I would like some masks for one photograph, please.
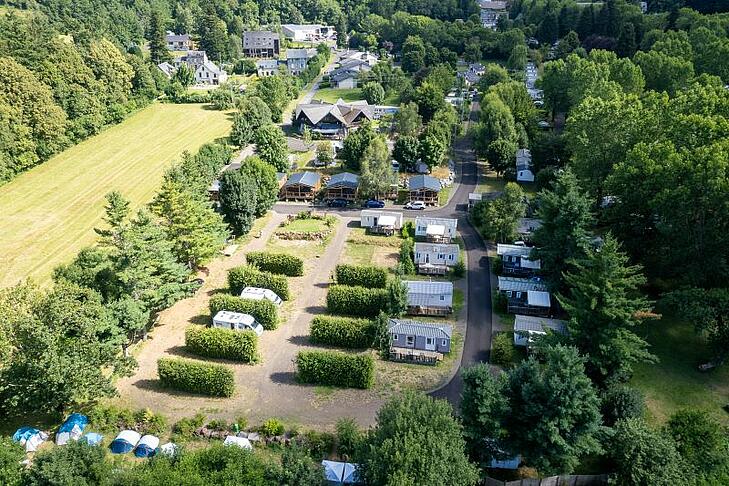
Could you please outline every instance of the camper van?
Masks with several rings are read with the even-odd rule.
[[[247,331],[249,330],[254,332],[260,337],[263,333],[263,327],[251,316],[252,315],[228,311],[220,311],[213,317],[213,327],[228,329],[233,330]]]
[[[265,299],[270,301],[277,306],[281,306],[282,300],[276,293],[269,289],[254,287],[245,287],[239,296],[242,298],[254,300],[260,300]]]

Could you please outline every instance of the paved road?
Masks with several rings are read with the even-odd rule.
[[[408,217],[415,217],[424,213],[430,216],[457,218],[467,253],[468,265],[467,272],[468,286],[467,326],[462,358],[458,372],[446,385],[432,392],[431,396],[447,399],[457,409],[459,405],[463,385],[459,371],[464,367],[475,363],[488,361],[491,346],[492,326],[492,307],[489,260],[484,242],[470,223],[467,217],[468,194],[474,191],[478,182],[478,171],[471,141],[468,137],[463,137],[454,146],[457,186],[446,206],[419,211],[411,211],[400,208],[385,208],[399,211]],[[301,204],[279,203],[273,208],[276,212],[284,214],[294,214],[312,206]],[[323,205],[320,209],[356,217],[361,209],[355,208],[328,208]],[[473,102],[470,121],[473,121],[479,110],[478,102]]]

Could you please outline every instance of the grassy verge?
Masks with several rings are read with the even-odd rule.
[[[193,153],[202,144],[227,135],[231,123],[228,114],[193,104],[163,104],[155,103],[118,124],[58,155],[0,187],[0,266],[4,269],[0,278],[0,287],[8,286],[29,277],[41,283],[48,282],[53,268],[71,259],[82,247],[95,243],[97,236],[93,229],[101,223],[105,194],[113,190],[121,191],[136,208],[148,202],[159,186],[165,169],[186,150]]]

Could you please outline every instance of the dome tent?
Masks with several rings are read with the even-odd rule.
[[[356,469],[357,465],[352,463],[324,460],[321,463],[324,469],[324,477],[328,485],[359,484],[359,479]]]
[[[146,435],[141,438],[134,451],[134,455],[137,457],[151,457],[155,455],[160,442],[159,438],[155,436],[151,435]]]
[[[35,452],[39,445],[49,437],[46,433],[32,427],[25,426],[18,429],[15,433],[12,438],[13,441],[18,443],[25,448],[26,452]]]
[[[229,446],[234,445],[245,449],[249,449],[249,450],[253,448],[251,442],[246,438],[228,435],[224,441],[224,445]]]
[[[122,454],[127,453],[133,450],[135,446],[139,443],[141,436],[138,432],[131,430],[125,430],[120,432],[110,445],[111,453],[118,454]]]
[[[81,436],[88,423],[88,419],[86,416],[76,413],[72,413],[65,421],[58,430],[56,434],[56,445],[65,445],[71,440],[78,440]]]

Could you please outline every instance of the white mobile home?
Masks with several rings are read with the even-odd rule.
[[[403,217],[402,213],[396,212],[377,210],[362,210],[360,216],[360,223],[362,228],[367,228],[374,233],[382,233],[390,235],[396,231],[401,229],[403,224]]]
[[[414,261],[417,267],[419,273],[428,274],[438,274],[442,275],[447,273],[449,267],[455,266],[459,262],[460,247],[456,244],[444,244],[416,242],[414,246]]]
[[[558,333],[563,334],[566,332],[566,321],[533,316],[520,315],[516,315],[514,327],[514,346],[530,346],[535,336],[545,335],[547,330],[551,330]]]
[[[453,284],[449,282],[419,281],[404,281],[403,283],[407,286],[408,292],[408,313],[416,315],[443,315],[451,313],[453,309]]]
[[[425,217],[417,217],[415,221],[415,236],[427,237],[428,241],[437,242],[450,242],[457,234],[457,219]]]
[[[516,166],[517,182],[534,182],[535,178],[532,168],[532,158],[530,150],[524,148],[518,150],[516,154]]]

